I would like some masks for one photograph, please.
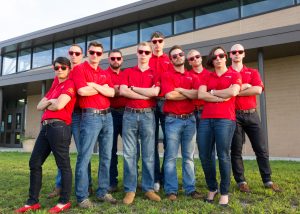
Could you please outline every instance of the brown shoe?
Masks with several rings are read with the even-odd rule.
[[[201,199],[202,197],[202,196],[199,192],[195,191],[194,191],[189,194],[187,195],[193,198],[194,199]]]
[[[47,198],[51,199],[49,198],[53,198],[59,196],[61,191],[61,188],[59,188],[55,187],[53,191],[54,192],[49,193],[47,197]]]
[[[135,196],[135,192],[127,192],[123,200],[123,203],[127,205],[129,205],[133,203]]]
[[[272,189],[274,192],[282,192],[282,189],[276,184],[272,182],[270,182],[264,185],[266,186],[264,187]]]
[[[176,201],[177,199],[177,195],[172,193],[168,195],[167,194],[167,198],[171,201]]]
[[[238,187],[240,192],[249,193],[251,192],[249,187],[247,183],[242,183],[238,184]]]
[[[161,199],[159,195],[158,195],[153,191],[149,191],[145,193],[145,196],[150,200],[159,202],[160,200],[161,202]]]

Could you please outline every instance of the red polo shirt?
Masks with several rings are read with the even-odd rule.
[[[201,80],[207,75],[211,72],[204,68],[203,69],[200,73],[199,73],[193,70],[194,69],[190,70],[190,71],[193,76],[193,77],[195,80],[195,87],[194,89],[198,90],[200,85],[199,85]],[[192,101],[194,102],[193,103],[196,108],[199,107],[204,106],[205,101],[203,100],[197,99]]]
[[[205,119],[210,118],[218,118],[223,119],[236,120],[235,113],[235,97],[233,97],[227,101],[223,102],[215,103],[217,102],[205,102],[204,107],[201,118]],[[200,83],[200,85],[206,85],[207,87],[207,91],[214,90],[220,90],[228,88],[232,85],[235,84],[241,85],[242,83],[241,77],[239,73],[235,72],[231,72],[230,70],[227,70],[223,75],[219,76],[214,72],[210,72]]]
[[[87,86],[87,82],[93,82],[102,85],[108,84],[110,86],[108,87],[113,87],[112,80],[111,82],[111,77],[107,71],[102,70],[99,66],[95,70],[87,61],[77,66],[73,69],[73,78],[76,88],[77,92],[80,88]],[[98,94],[90,96],[80,96],[79,99],[79,104],[80,108],[86,108],[105,109],[109,108],[110,104],[110,102],[109,98],[99,93]]]
[[[48,93],[45,97],[49,100],[50,99],[57,99],[61,94],[65,94],[71,97],[71,99],[66,105],[63,109],[57,111],[53,111],[46,109],[43,114],[41,122],[47,119],[59,119],[65,121],[66,125],[70,125],[72,121],[72,114],[75,102],[76,102],[76,95],[74,83],[72,80],[68,79],[67,80],[61,83],[59,83],[55,86],[51,87],[50,90],[52,92]]]
[[[114,72],[111,68],[112,67],[108,67],[108,69],[106,70],[111,76],[112,82],[114,86],[116,85],[120,86],[122,82],[123,74],[124,72],[120,70],[120,72],[118,73]],[[116,96],[112,98],[110,98],[111,107],[114,108],[123,108],[127,105],[126,104],[127,99],[125,97],[121,96]]]
[[[261,89],[264,89],[264,85],[262,81],[259,73],[258,70],[252,68],[248,68],[244,65],[241,71],[239,72],[242,78],[242,83],[245,84],[247,83],[252,85],[253,86],[259,86],[263,88]],[[238,96],[237,95],[235,105],[236,103],[236,109],[239,110],[246,110],[253,109],[257,107],[256,99],[256,95],[251,95],[253,96]],[[230,66],[229,69],[230,70],[234,72],[238,72],[231,67],[233,66]]]
[[[170,70],[162,75],[161,82],[162,93],[164,97],[167,93],[174,91],[175,88],[194,89],[194,81],[193,76],[190,72],[186,71],[183,73],[177,72],[172,66],[172,70]],[[192,100],[188,99],[182,100],[169,100],[167,99],[164,104],[163,111],[166,113],[170,113],[179,115],[182,114],[188,114],[194,111],[194,106]]]
[[[129,87],[133,86],[138,87],[146,88],[150,88],[154,85],[156,86],[160,86],[157,75],[156,77],[152,68],[150,68],[142,72],[138,67],[139,66],[134,66],[136,67],[126,69],[124,72],[124,75],[122,79],[122,85],[125,85]],[[154,107],[156,103],[154,98],[148,99],[150,100],[130,99],[128,97],[126,106],[132,108],[145,108]]]

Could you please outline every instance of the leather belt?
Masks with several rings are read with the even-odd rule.
[[[42,125],[45,125],[50,124],[56,122],[61,122],[66,123],[62,120],[58,119],[47,119],[42,121]]]
[[[155,110],[152,108],[142,108],[138,109],[126,107],[125,110],[125,111],[133,113],[147,113],[152,112]]]
[[[187,119],[194,115],[193,113],[187,114],[180,114],[180,115],[169,113],[164,114],[167,116],[173,117],[179,119]]]
[[[111,112],[110,108],[104,109],[103,110],[99,109],[87,108],[86,109],[82,109],[82,113],[91,113],[103,115],[107,114]]]
[[[256,112],[256,109],[249,109],[247,110],[236,110],[237,113],[241,113],[250,114]]]

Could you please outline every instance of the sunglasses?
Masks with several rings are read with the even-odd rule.
[[[64,71],[68,68],[70,67],[68,66],[63,65],[61,66],[55,66],[52,68],[56,71],[58,71],[60,69]]]
[[[142,55],[144,52],[146,56],[147,55],[148,55],[152,52],[150,51],[138,50],[138,54]]]
[[[88,51],[90,55],[94,55],[95,53],[99,58],[102,54],[102,52],[95,51],[91,50]]]
[[[184,56],[184,52],[179,52],[181,53],[171,55],[173,59],[177,59],[178,55],[180,57],[182,57]]]
[[[196,55],[194,56],[189,58],[188,60],[191,61],[195,61],[193,60],[198,59],[202,56],[200,55]]]
[[[80,56],[81,54],[81,52],[78,52],[70,51],[68,52],[70,56],[76,55],[74,56]]]
[[[122,57],[110,57],[110,60],[115,61],[115,60],[120,61],[121,61]]]
[[[236,53],[239,53],[240,55],[244,53],[244,50],[235,50],[237,51],[232,51],[230,52],[234,55],[236,55]]]
[[[163,42],[163,39],[159,39],[158,40],[154,40],[150,41],[154,44],[161,43]]]
[[[223,53],[220,54],[214,55],[212,56],[212,60],[216,60],[218,56],[221,60],[222,59],[227,56]]]

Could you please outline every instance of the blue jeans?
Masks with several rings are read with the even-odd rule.
[[[201,160],[202,166],[204,172],[207,185],[210,191],[216,191],[218,188],[218,183],[216,177],[215,157],[212,154],[216,145],[217,154],[219,162],[219,167],[221,180],[220,185],[220,191],[222,195],[227,195],[229,191],[230,183],[231,166],[230,151],[231,143],[236,125],[235,121],[230,120],[226,119],[202,119],[200,122],[199,131],[199,135],[200,141],[198,141],[198,146],[200,149],[200,153],[199,155]]]
[[[140,113],[129,112],[125,111],[123,118],[123,126],[124,127],[122,134],[124,158],[124,188],[125,192],[136,192],[137,182],[137,148],[138,136],[140,136],[141,140],[142,167],[142,190],[146,192],[153,190],[154,182],[154,156],[155,134],[155,119],[154,112]]]
[[[175,118],[170,116],[166,116],[165,124],[166,144],[165,158],[164,169],[164,188],[167,195],[172,193],[177,195],[178,189],[178,181],[176,165],[176,161],[178,153],[179,147],[181,145],[182,163],[182,169],[183,187],[187,195],[195,191],[195,183],[194,162],[193,158],[194,154],[195,146],[192,140],[195,133],[196,121],[194,116],[184,119]]]
[[[111,113],[103,114],[86,113],[82,113],[82,117],[80,129],[80,139],[78,147],[79,147],[76,165],[75,176],[75,191],[78,203],[88,198],[89,195],[88,190],[88,186],[89,184],[87,172],[86,170],[92,154],[94,146],[98,139],[99,145],[99,156],[98,179],[98,188],[96,193],[97,197],[103,197],[107,193],[109,186],[109,172],[111,159],[111,155],[113,139],[113,122],[112,118]]]
[[[78,150],[78,146],[77,146],[79,142],[80,136],[80,129],[81,113],[73,112],[72,117],[72,122],[71,126],[72,130],[72,134],[74,139],[77,150]],[[57,175],[55,180],[55,184],[56,188],[61,188],[61,171],[59,168],[57,171]],[[88,169],[89,185],[91,188],[92,184],[91,167],[91,163],[89,161]]]

